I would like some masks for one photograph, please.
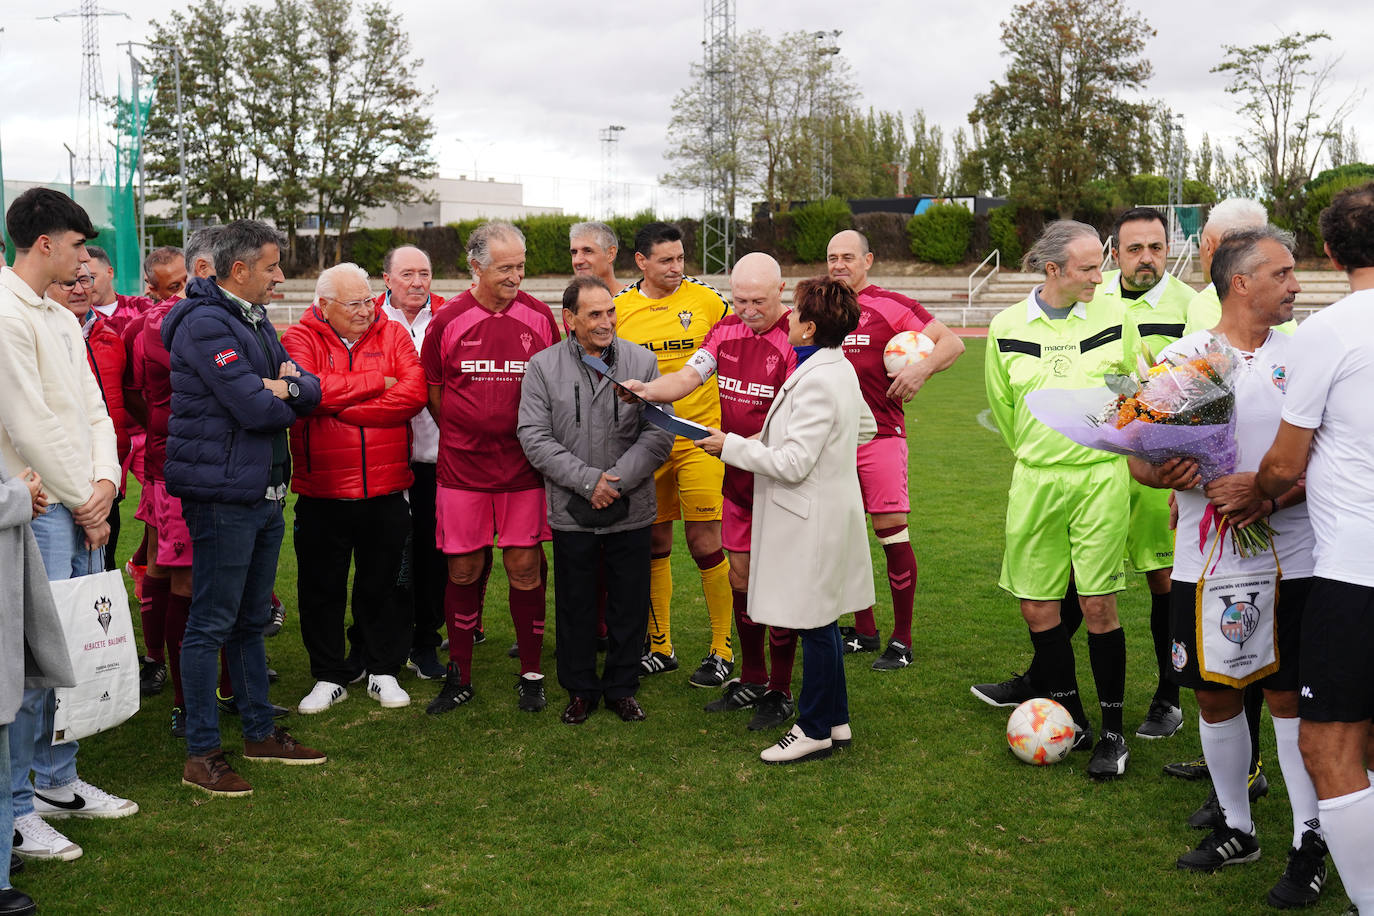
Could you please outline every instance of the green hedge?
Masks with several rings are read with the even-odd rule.
[[[988,215],[988,225],[991,247],[1001,250],[1000,258],[1003,265],[1011,265],[1013,270],[1019,264],[1023,255],[1023,247],[1017,229],[1015,208],[1009,204],[993,209]]]
[[[796,209],[779,213],[774,217],[779,237],[779,244],[803,263],[825,262],[829,241],[837,232],[854,227],[853,213],[845,199],[833,197],[824,200],[812,202]]]
[[[924,212],[913,217],[907,224],[907,231],[911,244],[911,251],[919,260],[946,265],[956,264],[964,260],[970,246],[974,219],[973,214],[963,206],[956,204],[934,205]]]
[[[1349,187],[1365,184],[1374,178],[1374,164],[1353,163],[1323,171],[1304,186],[1306,197],[1300,225],[1301,230],[1306,233],[1311,241],[1314,255],[1323,256],[1324,240],[1320,231],[1319,218],[1321,211],[1330,205],[1336,193]]]

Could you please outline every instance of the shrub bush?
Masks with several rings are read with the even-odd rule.
[[[385,253],[392,248],[410,243],[406,234],[401,229],[387,228],[385,229],[362,229],[349,233],[345,238],[344,253],[345,259],[353,261],[373,276],[380,276],[382,261]]]
[[[894,212],[870,212],[853,216],[854,228],[864,234],[877,263],[888,263],[898,261],[909,261],[911,256],[909,241],[904,228],[911,215]]]
[[[1010,265],[1012,270],[1019,264],[1023,255],[1023,247],[1017,232],[1015,207],[1005,205],[994,209],[988,214],[988,225],[991,247],[1001,250],[1000,258],[1002,265]]]
[[[833,197],[824,200],[812,202],[790,211],[776,214],[775,219],[779,233],[779,244],[803,263],[824,262],[829,241],[837,232],[853,227],[853,215],[847,202],[843,198]]]
[[[1374,164],[1354,163],[1323,171],[1304,186],[1306,198],[1299,228],[1306,234],[1312,245],[1313,255],[1323,257],[1323,240],[1319,224],[1319,217],[1322,210],[1329,206],[1336,193],[1349,187],[1363,184],[1374,178]]]
[[[968,251],[972,236],[973,214],[963,206],[955,204],[934,205],[924,212],[913,217],[906,225],[912,253],[920,260],[945,265],[957,264],[964,259]]]

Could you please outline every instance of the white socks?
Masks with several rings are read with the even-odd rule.
[[[1225,814],[1227,826],[1251,834],[1255,832],[1250,813],[1247,783],[1251,753],[1250,738],[1246,716],[1243,710],[1237,716],[1222,722],[1210,723],[1199,717],[1201,745],[1218,799]]]
[[[1348,896],[1361,913],[1374,913],[1374,787],[1368,787],[1358,792],[1319,801],[1318,806],[1327,844]]]
[[[1318,802],[1315,788],[1305,766],[1299,747],[1299,718],[1286,718],[1272,717],[1275,732],[1279,765],[1285,781],[1293,817],[1293,837],[1292,848],[1300,848],[1303,832],[1314,829],[1320,837],[1322,832],[1318,815]]]

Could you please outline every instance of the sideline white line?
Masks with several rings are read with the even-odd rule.
[[[991,412],[989,408],[985,408],[976,415],[977,422],[986,429],[996,434],[1000,435],[1000,431],[991,420]]]

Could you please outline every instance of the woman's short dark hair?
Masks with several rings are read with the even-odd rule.
[[[798,282],[794,295],[794,306],[801,320],[814,322],[816,326],[815,345],[828,348],[838,347],[847,335],[857,328],[860,316],[860,310],[855,292],[844,282],[823,277],[815,277]]]

